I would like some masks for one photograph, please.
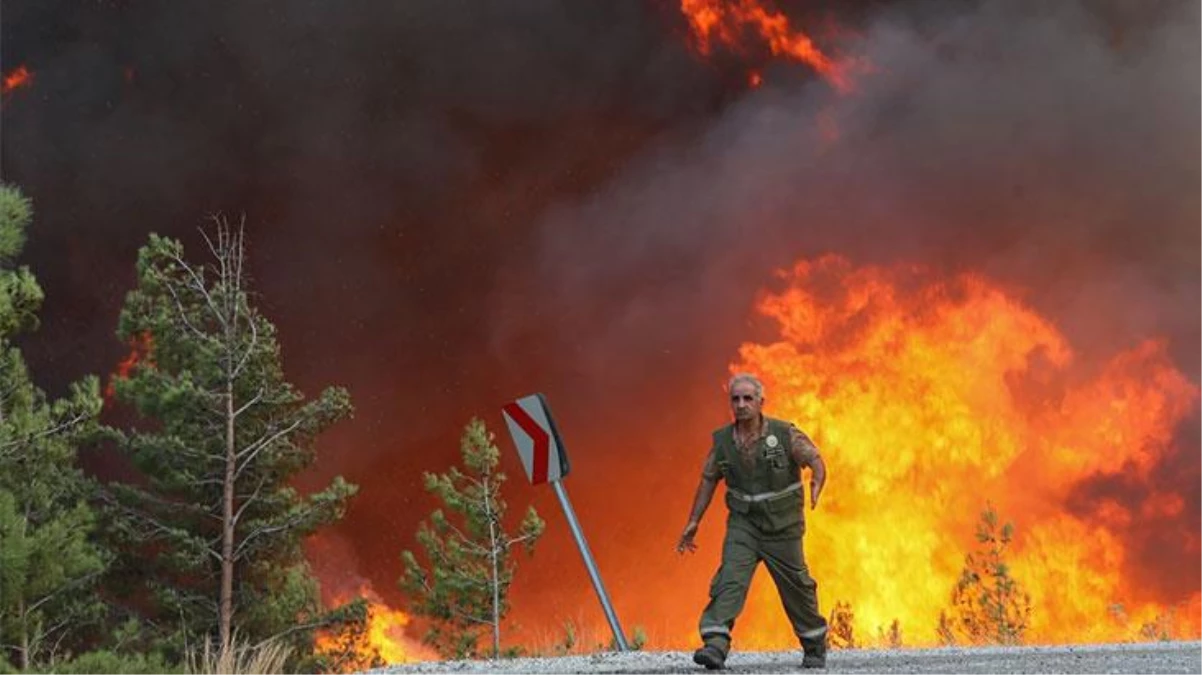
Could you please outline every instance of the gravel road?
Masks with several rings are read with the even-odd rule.
[[[840,650],[829,653],[827,672],[920,673],[1202,673],[1202,642],[1160,642],[1155,643],[1064,646],[1059,647],[957,648],[895,650]],[[556,658],[527,658],[492,661],[429,662],[384,668],[371,672],[382,673],[694,673],[705,671],[691,662],[691,652],[613,652]],[[800,671],[801,652],[734,652],[727,663],[729,673],[775,673]]]

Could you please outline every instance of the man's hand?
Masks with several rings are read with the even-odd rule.
[[[815,510],[826,481],[827,476],[825,464],[820,456],[816,454],[812,457],[810,467],[811,471],[810,478],[811,508]]]
[[[677,552],[681,554],[687,552],[694,552],[698,549],[694,541],[694,538],[698,529],[699,523],[695,520],[690,520],[684,529],[681,535],[676,548]]]

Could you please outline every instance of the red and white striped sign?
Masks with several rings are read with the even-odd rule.
[[[534,394],[505,405],[502,410],[512,438],[516,446],[524,468],[530,482],[535,485],[559,480],[568,473],[567,458],[544,397],[540,394]]]

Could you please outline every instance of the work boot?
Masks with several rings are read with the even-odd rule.
[[[827,648],[826,635],[816,640],[803,640],[802,645],[804,652],[802,664],[803,668],[826,668],[826,654]]]
[[[718,670],[724,668],[726,655],[717,647],[710,645],[706,645],[695,651],[693,659],[695,663],[703,666],[708,670]]]

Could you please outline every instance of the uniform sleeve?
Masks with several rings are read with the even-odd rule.
[[[718,463],[718,453],[717,444],[712,445],[704,463],[702,471],[702,479],[717,481],[723,477]]]
[[[797,464],[804,467],[811,466],[820,458],[819,450],[809,437],[794,425],[790,425],[789,431],[790,435],[790,444],[792,455]]]

